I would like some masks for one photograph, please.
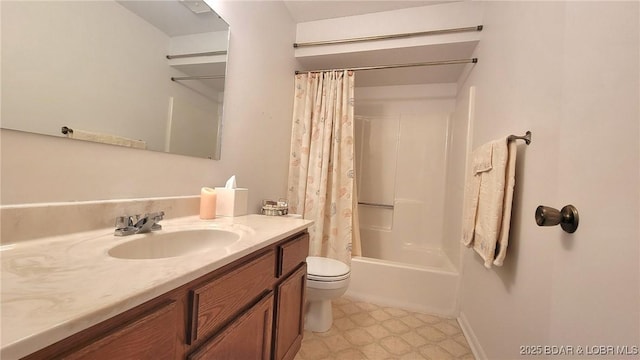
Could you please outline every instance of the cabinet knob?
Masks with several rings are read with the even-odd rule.
[[[538,206],[536,209],[535,216],[536,222],[538,226],[554,226],[560,224],[563,230],[568,233],[572,233],[576,231],[578,226],[579,220],[578,210],[572,205],[566,205],[559,211],[554,208],[546,206]]]

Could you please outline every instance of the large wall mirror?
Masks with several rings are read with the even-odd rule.
[[[61,137],[93,141],[204,158],[219,159],[227,52],[229,37],[229,26],[202,1],[161,0],[129,1],[21,1],[2,0],[1,5],[2,60],[1,127],[5,128]]]

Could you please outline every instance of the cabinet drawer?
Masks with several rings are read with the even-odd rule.
[[[162,359],[173,359],[176,355],[176,345],[177,341],[176,326],[177,307],[175,302],[168,302],[136,319],[116,329],[91,343],[91,344],[70,353],[61,358],[69,360],[84,359],[89,360],[110,359],[147,359],[151,360]]]
[[[271,289],[274,283],[275,255],[273,250],[237,268],[231,270],[227,273],[204,285],[190,291],[191,304],[190,331],[187,343],[191,344],[198,339],[202,339],[223,326],[232,318],[248,306],[252,302]]]
[[[285,275],[289,273],[298,267],[300,263],[305,262],[309,252],[309,237],[308,232],[283,244],[278,247],[279,259],[278,273],[278,277]]]

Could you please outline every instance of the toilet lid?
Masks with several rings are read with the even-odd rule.
[[[340,261],[333,259],[321,257],[310,256],[306,258],[307,264],[307,278],[311,280],[320,281],[336,281],[343,280],[349,277],[350,271],[348,266]]]

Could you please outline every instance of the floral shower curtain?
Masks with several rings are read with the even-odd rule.
[[[331,72],[300,74],[295,76],[295,93],[288,184],[288,199],[291,213],[302,214],[305,219],[315,220],[315,224],[309,229],[310,237],[310,255],[333,258],[350,265],[351,255],[360,255],[355,176],[354,124],[354,73],[350,71],[329,71]]]

